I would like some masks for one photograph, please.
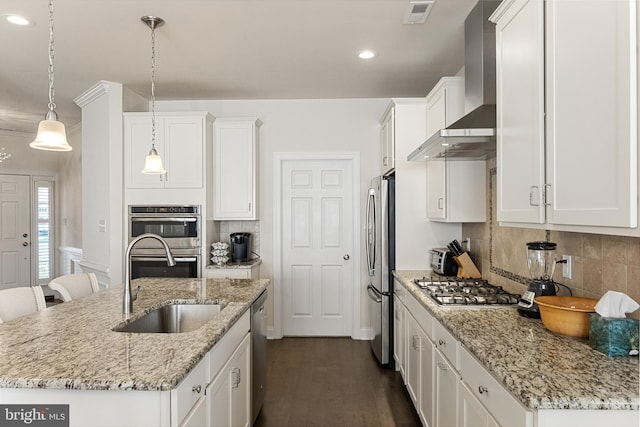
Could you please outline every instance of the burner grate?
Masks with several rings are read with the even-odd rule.
[[[440,305],[447,306],[509,306],[518,304],[520,296],[506,292],[502,287],[490,284],[487,280],[481,279],[460,278],[454,277],[434,277],[430,278],[424,277],[422,278],[413,280],[415,284],[426,291],[431,297],[436,302]]]

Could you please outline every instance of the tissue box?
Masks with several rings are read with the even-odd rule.
[[[591,347],[609,356],[625,356],[638,354],[639,340],[639,324],[638,320],[625,318],[604,318],[595,312],[590,315],[590,326],[589,343]]]

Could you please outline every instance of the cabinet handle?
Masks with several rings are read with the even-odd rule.
[[[232,388],[237,388],[239,385],[241,381],[241,373],[239,368],[234,368],[232,371]]]
[[[478,388],[479,393],[481,394],[488,393],[488,389],[485,387],[481,385]]]
[[[443,208],[443,198],[438,198],[438,209],[442,210]]]
[[[386,156],[384,157],[383,158],[383,165],[386,166],[388,165],[388,157]]]
[[[439,339],[438,343],[441,347],[442,346],[446,345],[446,343],[443,339]]]
[[[248,210],[251,211],[251,205],[252,205],[250,201],[248,204]]]
[[[197,385],[192,387],[192,392],[194,392],[198,394],[200,394],[202,390],[202,386],[201,385]]]
[[[447,365],[441,362],[438,362],[437,364],[439,369],[444,371],[448,371],[448,367],[446,366]]]
[[[548,197],[547,197],[550,192],[551,188],[551,184],[545,184],[543,187],[543,203],[545,206],[549,206],[552,204],[548,201]]]
[[[534,203],[533,198],[534,194],[533,196],[534,189],[538,189],[538,186],[530,186],[529,189],[529,202],[530,206],[539,206],[539,203]]]
[[[419,350],[420,348],[420,341],[419,336],[415,335],[413,336],[412,337],[412,346],[415,350]]]

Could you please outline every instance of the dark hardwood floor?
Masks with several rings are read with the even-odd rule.
[[[400,374],[391,369],[381,367],[372,353],[368,341],[355,341],[348,338],[285,338],[268,342],[268,352],[267,391],[263,408],[254,426],[259,427],[303,427],[307,426],[338,427],[342,426],[357,427],[412,427],[422,425],[404,388]]]

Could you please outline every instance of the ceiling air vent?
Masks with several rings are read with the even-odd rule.
[[[435,2],[434,0],[417,0],[415,1],[411,1],[408,6],[404,17],[403,24],[421,24],[425,23],[428,16]]]

